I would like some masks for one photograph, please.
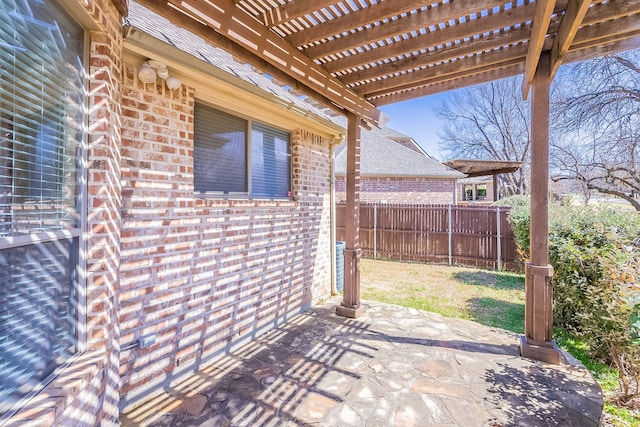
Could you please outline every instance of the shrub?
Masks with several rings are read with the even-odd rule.
[[[493,203],[497,206],[506,206],[510,207],[508,218],[509,223],[513,231],[516,244],[520,258],[524,262],[528,259],[530,240],[530,200],[528,196],[523,196],[519,195],[509,197]]]
[[[600,258],[602,276],[599,286],[592,286],[585,289],[583,310],[576,313],[580,320],[580,335],[585,337],[593,355],[601,360],[610,361],[618,371],[619,392],[617,398],[619,403],[625,404],[637,397],[640,391],[640,315],[640,253],[636,247],[623,246]]]
[[[615,365],[618,370],[620,386],[619,400],[624,403],[638,396],[638,384],[640,377],[640,287],[638,280],[640,273],[640,251],[638,247],[638,237],[640,233],[640,217],[637,213],[590,207],[574,207],[566,205],[552,204],[550,208],[549,227],[549,252],[550,262],[554,269],[554,323],[583,337],[589,345],[592,358]],[[509,218],[521,255],[527,256],[529,248],[529,233],[530,221],[528,204],[521,199],[511,203]]]
[[[633,212],[618,212],[610,209],[586,208],[553,205],[550,213],[549,258],[554,270],[554,321],[557,325],[579,332],[582,320],[575,314],[586,312],[590,307],[590,303],[585,296],[586,292],[596,290],[607,285],[602,265],[602,258],[619,258],[618,252],[622,246],[634,244],[640,232],[640,223],[638,215]]]

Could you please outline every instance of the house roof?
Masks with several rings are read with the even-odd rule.
[[[178,26],[156,13],[134,1],[130,1],[127,22],[126,38],[130,43],[149,44],[154,39],[164,44],[164,51],[177,50],[189,55],[199,61],[201,66],[217,69],[227,74],[231,79],[240,80],[250,85],[253,92],[261,92],[263,96],[275,96],[280,104],[288,104],[294,109],[314,119],[337,124],[336,116],[324,106],[317,106],[316,102],[305,96],[299,96],[269,76],[259,72],[251,65],[238,60],[231,54],[220,48],[213,46],[198,36]],[[339,124],[342,129],[346,126]]]
[[[417,152],[431,157],[415,140],[413,137],[409,136],[398,131],[384,126],[380,130],[381,134],[394,141],[402,143],[405,146],[407,146]]]
[[[465,175],[448,167],[428,156],[401,145],[385,136],[385,130],[374,129],[370,131],[363,130],[361,134],[360,169],[360,176],[399,177],[412,177],[456,179]],[[344,175],[346,171],[346,143],[342,143],[336,150],[335,165],[336,175]]]

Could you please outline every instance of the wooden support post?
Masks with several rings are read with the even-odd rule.
[[[498,183],[497,174],[493,174],[492,178],[493,190],[493,202],[498,201],[499,197],[498,190]]]
[[[549,157],[549,96],[551,63],[549,51],[542,53],[534,78],[532,89],[532,127],[531,136],[532,140],[531,163],[531,214],[530,237],[530,262],[526,264],[525,289],[525,333],[521,342],[521,352],[522,356],[557,364],[561,362],[561,353],[552,339],[552,286],[551,282],[553,271],[548,259],[548,179]]]
[[[346,183],[345,235],[346,247],[344,251],[344,294],[342,304],[336,307],[336,313],[341,316],[355,318],[359,316],[364,310],[360,302],[360,263],[361,251],[359,239],[359,197],[360,175],[360,140],[361,130],[360,126],[361,118],[354,114],[349,113],[348,118],[347,148]]]

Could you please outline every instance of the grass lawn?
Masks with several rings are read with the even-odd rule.
[[[503,328],[518,333],[524,333],[524,275],[506,272],[494,272],[462,267],[363,259],[361,263],[361,298],[400,305],[438,313],[444,316],[472,320],[488,326]],[[579,340],[570,336],[563,330],[555,330],[555,337],[559,344],[581,361],[592,373],[601,386],[605,395],[612,395],[617,387],[616,370],[588,359],[586,346]],[[640,426],[640,417],[626,408],[620,407],[605,403],[606,425],[623,427],[632,426]]]
[[[362,298],[401,305],[438,313],[448,317],[462,318],[475,321],[485,325],[498,327],[518,333],[524,333],[524,275],[504,272],[492,272],[460,267],[363,259],[361,265],[361,286]]]

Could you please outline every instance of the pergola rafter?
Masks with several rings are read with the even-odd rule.
[[[522,83],[522,95],[525,100],[528,96],[529,90],[533,80],[548,31],[553,13],[556,0],[537,0],[535,3],[536,9],[533,21],[533,27],[525,62],[525,71]]]
[[[522,97],[532,94],[532,175],[531,261],[526,268],[525,334],[521,346],[523,355],[557,363],[561,357],[551,338],[551,269],[548,264],[547,241],[549,102],[549,86],[560,65],[640,47],[640,0],[315,0],[136,0],[144,5],[291,87],[293,93],[306,95],[348,117],[347,216],[345,263],[345,297],[337,311],[342,315],[355,317],[361,312],[359,282],[359,134],[360,126],[377,125],[379,111],[374,107],[522,74]]]
[[[501,46],[513,45],[528,40],[531,30],[529,26],[523,25],[514,30],[507,32],[501,31],[484,35],[485,30],[479,28],[477,33],[468,40],[448,46],[444,45],[450,38],[435,45],[443,45],[443,48],[428,50],[414,54],[408,54],[401,60],[396,60],[385,62],[364,68],[339,76],[340,80],[347,84],[352,84],[390,75],[394,73],[447,62],[456,59],[479,53],[493,50]],[[418,37],[406,41],[412,41],[406,47],[415,47],[407,53],[424,46],[424,42]],[[324,68],[330,68],[331,62]],[[427,38],[428,34],[421,37]],[[401,44],[397,43],[393,46]]]
[[[316,59],[362,46],[373,40],[384,40],[403,35],[421,31],[438,32],[436,28],[449,21],[459,19],[463,10],[459,2],[445,3],[441,6],[418,11],[384,22],[378,20],[370,21],[362,25],[369,25],[365,31],[355,31],[347,35],[309,47],[304,50],[309,57]],[[468,1],[475,6],[476,13],[484,9],[490,10],[505,2],[498,0],[483,0],[481,1]],[[458,28],[457,24],[448,28]],[[349,14],[341,19],[350,18]],[[394,1],[380,4],[390,3],[395,5]],[[354,30],[359,27],[350,29]]]
[[[424,68],[407,72],[355,86],[353,89],[367,97],[383,96],[389,90],[396,90],[409,89],[414,86],[436,80],[442,82],[466,75],[473,75],[497,68],[502,68],[519,63],[527,53],[528,47],[525,43],[507,48],[494,50],[484,54],[469,56]]]
[[[568,51],[583,20],[591,4],[591,0],[571,0],[568,5],[559,28],[556,34],[551,50],[551,78],[553,79],[565,55]]]

